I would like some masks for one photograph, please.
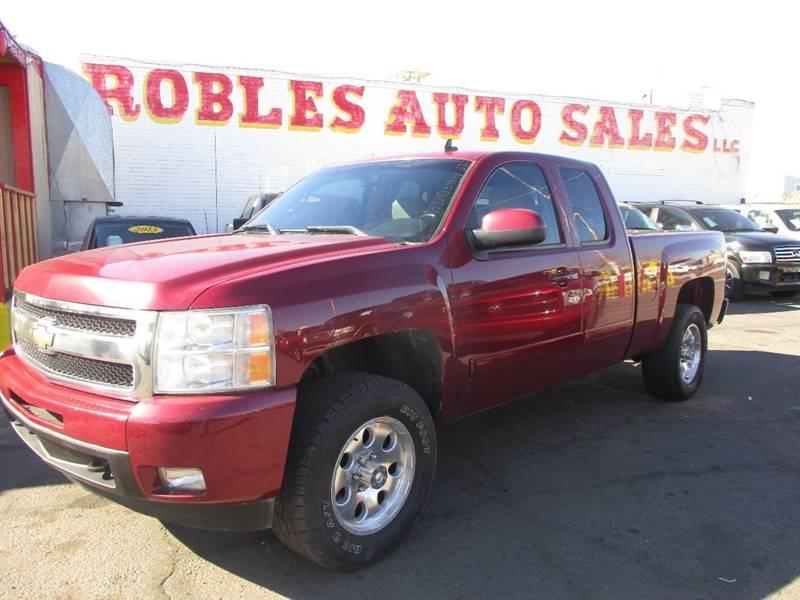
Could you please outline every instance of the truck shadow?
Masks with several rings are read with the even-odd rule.
[[[636,367],[626,364],[457,423],[439,433],[440,458],[436,486],[420,521],[396,554],[364,571],[346,575],[328,572],[290,553],[269,533],[227,534],[168,527],[174,536],[199,556],[225,570],[292,599],[349,598],[356,596],[455,598],[497,597],[594,598],[647,597],[763,598],[800,575],[796,509],[800,496],[800,404],[793,388],[800,357],[770,352],[712,351],[709,356],[705,385],[694,400],[680,404],[660,404],[645,394]]]

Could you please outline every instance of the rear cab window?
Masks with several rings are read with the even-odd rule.
[[[146,241],[195,235],[195,231],[187,224],[178,223],[138,222],[107,222],[96,224],[95,229],[95,242],[94,247],[104,247]]]
[[[604,242],[609,239],[609,228],[602,201],[592,177],[587,171],[577,168],[561,166],[558,170],[565,190],[571,213],[581,244]]]

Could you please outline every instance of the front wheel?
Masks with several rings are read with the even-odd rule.
[[[681,401],[692,397],[696,392],[702,380],[707,348],[707,327],[704,314],[697,306],[686,304],[679,304],[668,337],[662,347],[644,356],[642,360],[642,371],[646,389],[654,396],[669,401]]]
[[[273,527],[276,534],[291,549],[323,566],[339,570],[354,570],[380,559],[396,548],[419,516],[432,486],[436,463],[436,437],[432,418],[422,398],[410,387],[399,381],[369,374],[353,373],[315,381],[301,386],[282,492],[277,500]]]

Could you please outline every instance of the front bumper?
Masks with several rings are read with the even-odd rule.
[[[237,396],[162,397],[136,403],[111,399],[53,384],[12,355],[0,358],[0,401],[16,433],[44,462],[93,491],[137,511],[178,525],[219,530],[253,530],[271,527],[273,503],[281,485],[295,402],[294,388]],[[172,493],[163,489],[157,476],[158,466],[202,468],[207,487],[206,493],[198,495]]]
[[[743,265],[741,269],[742,280],[747,287],[757,287],[775,290],[800,290],[800,265],[779,265],[771,264],[759,265]]]

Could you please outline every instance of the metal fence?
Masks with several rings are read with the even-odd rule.
[[[36,197],[31,193],[0,182],[0,271],[2,275],[3,293],[4,297],[9,293],[18,274],[26,266],[35,262],[38,257],[36,233]]]

